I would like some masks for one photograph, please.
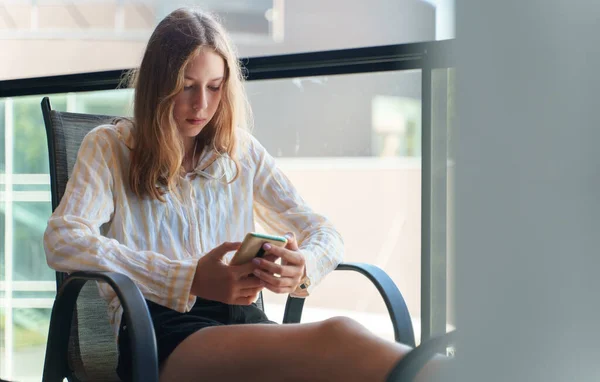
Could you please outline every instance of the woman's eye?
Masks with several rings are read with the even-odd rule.
[[[219,86],[209,86],[207,87],[209,91],[215,92],[219,91],[221,88],[220,84]],[[197,87],[194,85],[184,85],[183,90],[185,90],[186,91],[195,89]]]

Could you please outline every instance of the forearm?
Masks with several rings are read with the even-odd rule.
[[[105,237],[97,233],[72,219],[59,216],[51,218],[44,236],[44,244],[48,265],[55,270],[68,273],[76,271],[110,271],[122,273],[134,281],[146,298],[150,300],[178,311],[185,311],[187,305],[190,298],[189,294],[197,259],[187,259],[179,260],[171,259],[162,254],[151,251],[138,251],[121,244],[117,240]]]

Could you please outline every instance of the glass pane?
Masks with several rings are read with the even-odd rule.
[[[248,57],[417,42],[454,38],[454,0],[349,0],[341,2],[336,0],[254,0],[250,1],[230,0],[189,0],[185,1],[149,0],[129,0],[117,1],[91,0],[83,2],[58,0],[51,3],[31,1],[8,2],[4,7],[3,16],[0,20],[0,39],[3,50],[11,53],[11,59],[0,66],[0,79],[20,78],[121,69],[137,66],[148,38],[158,21],[168,13],[182,5],[194,5],[217,14],[231,34],[241,56]]]
[[[313,157],[344,158],[348,157],[365,158],[373,157],[384,158],[409,158],[420,157],[421,133],[421,70],[410,71],[315,77],[262,81],[252,81],[247,84],[248,94],[255,117],[254,133],[261,142],[275,157]],[[372,159],[371,163],[381,163]]]
[[[13,309],[13,324],[12,369],[12,379],[20,381],[39,381],[42,374],[51,310],[50,308],[26,307]],[[22,300],[14,300],[21,306],[31,305],[36,306],[40,303],[32,299],[24,299]]]
[[[47,222],[51,214],[50,196],[50,190],[42,193],[46,200],[30,201],[16,201],[22,198],[15,198],[12,208],[13,218],[13,275],[12,277],[14,281],[51,281],[55,280],[55,272],[50,269],[47,264],[42,240],[43,234],[46,228]],[[34,199],[41,193],[35,192],[18,192],[25,195],[22,199]]]
[[[251,82],[247,87],[255,118],[254,134],[278,160],[279,164],[313,208],[329,216],[344,237],[346,246],[345,260],[375,264],[387,271],[401,290],[408,304],[418,340],[420,311],[421,71],[407,71]],[[3,297],[12,297],[12,301],[42,301],[49,309],[54,286],[54,273],[47,267],[42,246],[42,235],[50,210],[50,201],[46,138],[39,104],[42,96],[0,99],[5,114],[13,117],[0,119],[1,139],[12,135],[14,164],[8,169],[4,158],[0,158],[3,168],[0,239],[11,238],[12,283],[1,286]],[[393,339],[393,329],[383,301],[374,287],[362,276],[348,272],[335,272],[323,282],[305,308],[303,321],[308,322],[338,315],[352,316],[381,337]],[[6,344],[7,328],[0,332],[0,342],[4,347],[2,362],[12,359],[12,379],[23,380],[36,379],[23,373],[38,373],[35,368],[23,371],[16,368],[24,358],[41,367],[43,360],[43,346],[36,341],[17,344],[16,335],[18,324],[29,330],[24,338],[32,338],[48,329],[40,317],[37,331],[24,326],[25,314],[18,311],[37,312],[40,303],[29,305],[13,307],[12,340],[10,347]],[[131,115],[131,90],[51,95],[53,109],[114,115]],[[273,320],[281,320],[286,296],[266,294],[266,311]],[[0,266],[4,267],[8,258],[3,257]]]
[[[47,266],[42,241],[42,236],[51,212],[47,144],[40,104],[41,96],[0,99],[0,108],[2,115],[0,122],[0,136],[2,147],[0,162],[0,295],[2,310],[0,314],[0,377],[10,380],[29,381],[40,380],[43,363],[50,311],[55,296],[55,273]],[[66,95],[54,95],[53,104],[62,108],[66,107]]]
[[[28,96],[11,99],[10,103],[12,115],[11,124],[12,122],[13,148],[13,164],[12,173],[17,174],[43,174],[49,172],[47,144],[43,118],[40,104],[42,96]],[[55,103],[59,105],[64,103],[64,96],[57,96]]]
[[[113,116],[131,116],[133,113],[132,101],[133,93],[133,89],[121,89],[113,91],[101,91],[81,93],[73,93],[68,95],[70,101],[68,111],[82,113],[110,115]],[[53,108],[57,109],[53,104]]]
[[[328,216],[345,239],[346,262],[364,262],[378,265],[392,277],[405,297],[419,338],[420,297],[421,115],[421,71],[406,71],[249,82],[247,86],[255,117],[254,134],[277,159],[280,166],[294,183],[305,200],[316,210]],[[355,318],[373,331],[392,340],[393,332],[384,303],[374,287],[362,276],[348,272],[334,272],[317,289],[305,305],[302,322],[317,320],[327,315],[345,315]],[[266,309],[272,319],[281,320],[286,296],[265,293]]]
[[[6,309],[4,308],[4,304],[0,304],[0,379],[8,379],[9,377],[8,373],[9,369],[7,363],[9,359],[7,355],[6,337]],[[2,299],[4,296],[2,293]]]

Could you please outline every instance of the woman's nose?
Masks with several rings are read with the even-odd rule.
[[[196,95],[194,99],[194,103],[193,108],[197,110],[202,110],[206,108],[207,108],[208,104],[207,99],[207,95],[205,90],[199,90]]]

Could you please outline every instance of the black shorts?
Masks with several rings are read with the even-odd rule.
[[[159,369],[164,362],[180,343],[193,333],[205,327],[241,324],[277,324],[268,319],[264,312],[254,303],[248,306],[238,305],[230,305],[214,301],[197,298],[196,302],[192,309],[186,313],[178,312],[147,300],[148,309],[153,322],[157,345]],[[119,352],[117,372],[122,381],[132,381],[132,352],[130,347],[127,327],[124,316],[120,325],[118,346]]]

